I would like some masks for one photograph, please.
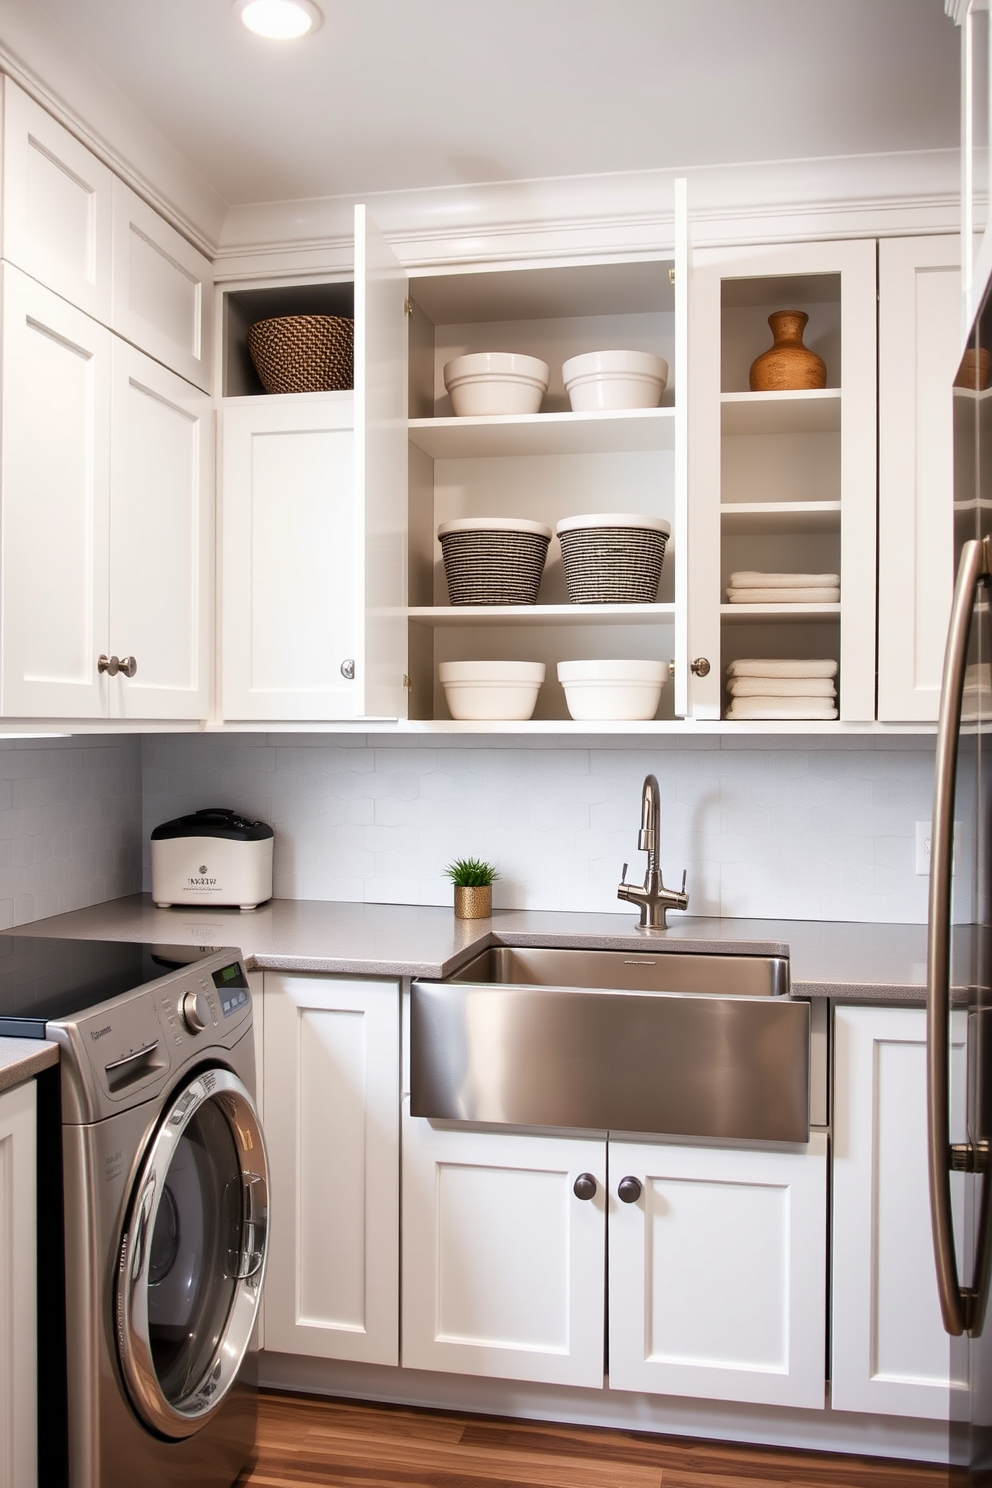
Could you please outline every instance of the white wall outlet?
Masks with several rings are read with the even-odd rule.
[[[915,824],[915,874],[920,875],[928,875],[930,868],[931,834],[931,821],[922,822],[918,820]]]

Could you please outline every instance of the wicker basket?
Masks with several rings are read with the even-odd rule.
[[[451,605],[529,605],[536,604],[552,529],[537,523],[519,519],[464,519],[443,524],[438,530]]]
[[[326,315],[293,315],[258,321],[248,329],[246,340],[250,355],[266,392],[276,394],[347,390],[353,387],[353,364],[354,321],[350,318]]]
[[[572,603],[655,603],[670,527],[663,519],[627,514],[598,514],[565,519],[558,527],[568,599]]]

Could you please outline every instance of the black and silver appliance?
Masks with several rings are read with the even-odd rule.
[[[0,934],[0,1034],[50,1038],[60,1044],[60,1063],[39,1091],[40,1256],[39,1479],[48,1488],[190,1488],[230,1488],[252,1452],[256,1420],[253,1337],[266,1261],[268,1165],[255,1103],[251,994],[237,950],[71,940]]]
[[[992,1260],[992,756],[992,389],[981,389],[981,373],[966,374],[971,358],[963,363],[954,389],[954,514],[957,575],[945,654],[936,758],[930,878],[927,989],[929,1176],[933,1240],[942,1318],[952,1341],[952,1378],[962,1385],[952,1391],[951,1455],[954,1481],[972,1488],[992,1481],[992,1307],[989,1300]],[[950,1072],[950,1018],[964,1020],[967,1032],[967,1090],[952,1091]],[[990,286],[970,339],[971,349],[992,348],[992,290]],[[951,1142],[951,1113],[956,1107],[964,1124],[965,1141]]]

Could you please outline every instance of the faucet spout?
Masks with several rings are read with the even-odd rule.
[[[639,928],[648,930],[667,929],[667,911],[671,908],[685,910],[688,906],[688,895],[685,890],[686,876],[684,871],[681,890],[671,890],[664,885],[660,864],[660,793],[656,777],[650,773],[643,782],[641,805],[641,820],[638,842],[638,849],[647,853],[647,863],[644,884],[640,886],[626,883],[626,863],[617,893],[621,900],[637,904],[640,909]]]

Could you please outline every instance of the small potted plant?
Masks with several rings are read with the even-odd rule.
[[[473,858],[455,859],[444,871],[454,884],[454,912],[456,917],[462,919],[479,919],[492,917],[492,883],[501,876],[492,864]]]

